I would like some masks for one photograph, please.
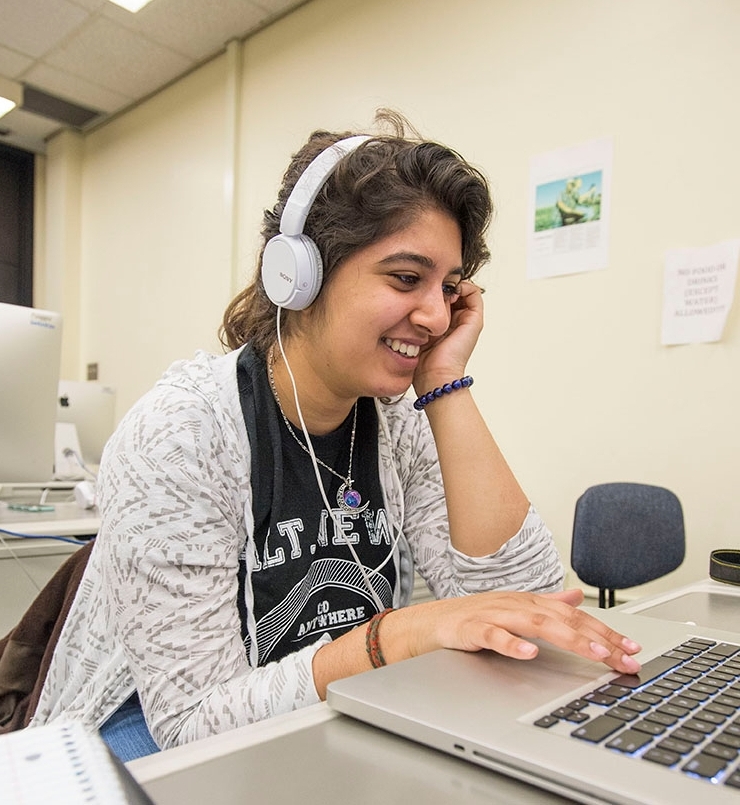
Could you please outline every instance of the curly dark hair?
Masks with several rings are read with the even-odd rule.
[[[492,203],[486,177],[454,151],[443,145],[422,139],[398,113],[380,109],[376,116],[376,125],[391,129],[391,134],[373,136],[341,160],[320,191],[307,217],[304,231],[317,245],[323,262],[323,286],[330,282],[336,267],[359,250],[411,225],[422,212],[432,209],[450,214],[461,229],[463,279],[470,279],[491,257],[484,237],[492,215]],[[254,280],[230,301],[218,333],[224,348],[235,349],[250,340],[258,354],[265,356],[276,340],[276,307],[267,296],[258,271]],[[263,213],[261,260],[266,242],[279,233],[282,212],[295,183],[314,157],[336,142],[358,132],[335,133],[321,130],[315,132],[293,158],[284,176],[276,205]],[[282,331],[288,335],[295,323],[295,313],[285,309]],[[321,308],[323,295],[321,291],[312,305]]]

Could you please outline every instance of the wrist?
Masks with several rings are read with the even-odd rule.
[[[416,656],[412,646],[415,636],[415,629],[413,620],[408,617],[416,607],[402,607],[404,608],[390,610],[386,612],[376,630],[376,634],[385,664],[390,664]],[[370,622],[366,623],[365,641],[366,655],[371,666],[375,667],[368,651],[368,634],[370,630]]]
[[[465,366],[453,367],[448,367],[436,368],[416,373],[413,379],[413,389],[417,396],[452,380],[466,375],[468,372]]]
[[[393,611],[383,619],[380,635],[384,657],[388,664],[416,657],[442,647],[438,633],[439,619],[442,615],[440,609],[444,608],[444,603],[435,600],[403,607]]]
[[[370,663],[373,668],[378,668],[387,664],[380,638],[380,627],[382,622],[388,615],[394,611],[391,607],[375,614],[367,624],[365,634],[365,643],[366,653]]]
[[[463,375],[463,376],[452,378],[445,381],[439,385],[420,393],[414,403],[414,408],[420,411],[430,404],[444,397],[469,388],[473,385],[474,381],[471,375]]]

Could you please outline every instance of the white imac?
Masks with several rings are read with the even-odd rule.
[[[57,402],[57,422],[74,424],[79,442],[82,460],[87,467],[94,468],[99,464],[104,446],[113,431],[115,422],[115,392],[113,388],[95,381],[76,381],[61,379],[59,383]]]
[[[61,357],[62,317],[60,313],[4,303],[0,303],[0,484],[26,483],[43,484],[52,480],[54,472],[57,396]]]

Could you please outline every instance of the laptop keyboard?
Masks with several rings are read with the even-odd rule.
[[[639,675],[623,675],[552,711],[534,722],[536,726],[566,733],[574,738],[691,776],[736,788],[740,799],[740,645],[693,638],[644,664]]]

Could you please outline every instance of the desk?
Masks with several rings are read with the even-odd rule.
[[[48,512],[26,512],[9,509],[7,505],[0,502],[0,529],[37,536],[95,536],[99,528],[100,520],[97,509],[86,510],[80,509],[75,502],[53,502],[54,511]],[[7,535],[3,535],[7,540],[12,539]]]
[[[715,581],[711,579],[685,585],[663,593],[654,594],[635,601],[620,605],[614,609],[629,613],[638,613],[642,615],[697,625],[735,631],[740,630],[740,586]]]
[[[78,546],[74,544],[54,539],[25,539],[0,532],[0,637],[8,633],[18,622],[38,593],[60,566]],[[100,521],[97,510],[81,510],[76,503],[53,503],[55,511],[34,513],[12,510],[0,502],[0,529],[40,537],[47,535],[51,537],[94,536],[98,532]]]
[[[242,805],[246,803],[320,805],[339,803],[396,803],[406,805],[448,805],[452,802],[468,805],[507,805],[514,803],[564,805],[568,800],[361,723],[332,711],[327,705],[321,704],[128,763],[128,768],[157,805],[188,805],[206,802],[210,805]]]
[[[130,762],[127,766],[157,805],[189,805],[206,801],[211,805],[243,805],[247,802],[317,805],[334,805],[338,803],[423,803],[427,805],[480,805],[487,803],[562,805],[570,800],[370,726],[333,711],[325,704],[321,704]],[[724,620],[733,609],[732,631],[738,631],[737,611],[740,606],[740,588],[708,580],[620,606],[623,610],[684,621],[688,606],[695,622],[702,623],[713,615],[720,618],[706,625],[728,628]],[[697,612],[696,601],[703,601],[708,609]]]

